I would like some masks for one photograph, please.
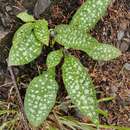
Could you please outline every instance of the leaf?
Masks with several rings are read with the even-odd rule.
[[[13,44],[10,51],[9,56],[9,63],[7,64],[12,65],[21,65],[26,64],[30,62],[36,58],[36,57],[40,55],[42,49],[42,45],[35,37],[32,30],[34,26],[34,24],[32,23],[27,23],[25,24],[18,29],[15,34],[13,40]]]
[[[120,56],[121,54],[120,50],[116,48],[111,45],[105,44],[101,44],[97,46],[90,51],[89,50],[88,55],[94,59],[95,60],[100,60],[107,61],[115,58]]]
[[[96,39],[92,39],[90,35],[80,30],[76,30],[70,26],[68,25],[64,25],[65,24],[61,25],[58,25],[55,29],[55,30],[57,34],[55,37],[55,41],[64,46],[68,49],[68,48],[79,49],[83,50],[84,49],[85,51],[89,51],[92,48],[96,46],[98,45],[96,44],[99,44]]]
[[[98,129],[91,127],[93,126],[89,126],[81,124],[81,126],[82,130],[96,130]]]
[[[78,130],[76,129],[81,127],[79,127],[79,123],[78,125],[77,122],[73,117],[69,116],[61,116],[63,117],[59,117],[60,122],[69,128],[71,128],[73,130]]]
[[[27,89],[26,96],[25,94],[24,106],[25,112],[29,121],[34,127],[38,127],[41,123],[42,124],[45,119],[46,119],[55,103],[58,87],[57,82],[55,80],[55,70],[54,68],[50,68],[48,71],[44,72],[43,73],[43,74],[39,76],[34,78],[29,85]]]
[[[60,122],[74,130],[77,130],[77,128],[83,130],[95,130],[97,129],[90,126],[82,125],[84,124],[74,119],[73,117],[69,116],[63,116],[65,117],[60,117]]]
[[[114,95],[113,97],[108,97],[102,98],[98,100],[98,103],[102,102],[113,101],[111,100],[115,99]]]
[[[67,25],[60,25],[56,27],[55,30],[57,33],[56,38],[55,36],[55,41],[66,47],[67,49],[70,48],[81,50],[85,52],[91,57],[95,60],[101,60],[106,61],[116,58],[121,55],[121,54],[120,50],[111,45],[106,44],[102,44],[98,42],[95,38],[91,37],[90,35],[85,33],[85,32],[80,30],[76,30],[73,28]]]
[[[26,12],[22,12],[18,14],[17,17],[23,21],[26,22],[31,22],[35,21],[34,17]]]
[[[94,86],[91,79],[89,75],[86,71],[85,69],[81,64],[75,57],[71,56],[66,56],[65,59],[62,69],[63,76],[63,80],[68,93],[72,101],[79,109],[83,114],[91,118],[92,122],[98,125],[99,121],[98,120],[98,113],[96,112],[98,108],[97,107],[97,103],[96,94],[94,88]]]
[[[115,130],[130,130],[130,128],[127,127],[114,126],[114,125],[100,125],[98,126],[99,127],[98,130],[99,128],[103,128],[103,129],[115,129]],[[94,129],[97,130],[97,128],[95,128],[97,126],[93,124],[90,124],[90,123],[83,123],[78,121],[74,121],[74,124],[76,122],[77,125],[82,127],[82,126],[88,128],[88,126],[92,127],[90,130],[91,130],[92,128]],[[63,123],[67,124],[68,121],[68,118],[65,117],[60,117],[61,120],[59,121]],[[83,130],[85,130],[84,128]],[[68,116],[67,116],[68,117]],[[94,128],[93,127],[94,127]]]
[[[62,50],[57,50],[52,52],[48,55],[47,60],[47,64],[48,68],[54,67],[58,64],[59,64],[61,59],[63,56]]]
[[[105,15],[107,8],[111,1],[112,0],[87,0],[78,10],[73,17],[71,22],[70,24],[76,28],[87,31],[87,32],[94,27],[101,18],[101,17]]]
[[[46,20],[42,19],[43,20],[38,20],[35,22],[34,33],[36,37],[38,40],[46,45],[50,44],[49,43],[49,35],[48,24]]]
[[[107,118],[108,118],[108,111],[102,110],[103,109],[98,109],[97,112],[101,115],[102,115]]]
[[[57,128],[50,126],[49,125],[49,130],[59,130]]]

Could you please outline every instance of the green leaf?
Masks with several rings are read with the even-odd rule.
[[[77,121],[73,121],[76,122],[77,125],[79,126],[83,126],[87,128],[88,126],[93,127],[94,127],[94,129],[96,129],[96,130],[100,128],[107,129],[121,130],[130,130],[130,128],[126,127],[123,127],[111,125],[99,125],[98,128],[95,128],[96,127],[96,125],[88,123],[84,123]],[[62,123],[67,124],[68,120],[66,117],[60,117],[61,120],[59,121]],[[68,117],[68,116],[67,115],[67,117]],[[83,128],[83,130],[84,130],[84,129]],[[90,130],[91,130],[91,129],[90,128]]]
[[[80,30],[76,30],[73,28],[67,25],[60,25],[56,27],[55,30],[57,33],[56,38],[55,36],[55,41],[66,47],[67,49],[70,48],[81,50],[85,52],[91,57],[95,60],[101,60],[106,61],[116,58],[121,55],[121,54],[120,50],[111,45],[106,44],[102,44],[98,42],[95,38],[91,37],[90,35],[85,33],[85,32]]]
[[[73,17],[72,20],[70,24],[76,28],[77,30],[77,28],[82,30],[89,31],[94,27],[101,18],[101,17],[105,15],[107,8],[111,1],[112,0],[87,0],[78,10]]]
[[[42,19],[43,20],[38,20],[35,22],[34,33],[36,37],[38,40],[46,45],[50,44],[49,43],[49,35],[48,24],[46,20]]]
[[[36,57],[40,55],[42,49],[42,45],[35,37],[32,30],[33,30],[34,26],[34,24],[32,23],[27,23],[25,24],[18,29],[15,34],[13,40],[13,44],[10,51],[9,56],[9,63],[7,64],[12,65],[21,65],[26,64],[30,62],[36,58]]]
[[[107,61],[115,58],[121,55],[121,54],[120,50],[111,45],[105,44],[101,44],[97,46],[88,52],[88,55],[94,59],[95,60],[100,60]]]
[[[85,124],[85,126],[78,121],[73,118],[74,117],[69,116],[65,116],[63,117],[59,117],[61,123],[62,123],[68,127],[69,127],[73,130],[81,129],[82,130],[97,130],[97,129],[90,126],[86,126]]]
[[[107,118],[108,118],[108,111],[102,110],[103,109],[98,109],[97,112]]]
[[[54,68],[50,68],[48,71],[44,72],[43,73],[43,74],[39,76],[34,78],[29,85],[27,89],[26,96],[25,94],[24,106],[25,112],[30,123],[35,127],[37,127],[42,124],[45,119],[46,119],[55,103],[58,87],[58,85],[56,81],[55,80],[55,70]]]
[[[57,50],[52,52],[48,55],[47,60],[47,64],[48,68],[54,67],[58,64],[59,64],[60,61],[63,56],[62,50]]]
[[[49,130],[59,130],[57,128],[50,126],[49,125]]]
[[[55,41],[64,46],[68,49],[68,48],[79,49],[83,50],[84,49],[85,51],[89,51],[92,47],[93,48],[99,44],[96,39],[91,38],[91,36],[80,30],[76,30],[70,26],[68,25],[64,25],[64,24],[62,25],[58,25],[55,29],[55,30],[57,34],[55,37]]]
[[[83,114],[89,117],[90,117],[93,122],[94,123],[98,125],[99,121],[98,120],[98,113],[96,112],[98,108],[97,109],[97,104],[96,93],[94,89],[94,86],[90,77],[88,73],[78,60],[75,57],[71,56],[66,56],[65,59],[62,69],[63,76],[63,80],[68,93],[72,101],[79,109]]]
[[[81,124],[81,126],[82,130],[97,130],[97,129],[90,126],[88,126]]]
[[[18,14],[17,17],[23,21],[26,22],[31,22],[35,21],[34,17],[26,12],[22,12]]]
[[[102,98],[98,100],[98,103],[102,102],[113,101],[111,100],[115,99],[114,95],[113,97],[108,97]]]

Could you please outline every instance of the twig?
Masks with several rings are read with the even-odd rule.
[[[13,70],[10,66],[9,68],[9,71],[12,79],[13,85],[14,83],[14,87],[16,91],[18,103],[19,109],[22,116],[23,123],[25,128],[27,129],[25,130],[30,130],[26,117],[23,106],[23,104],[19,91],[15,78],[15,76],[13,72]]]
[[[5,86],[13,84],[11,83],[13,82],[10,82],[0,85],[0,88]]]

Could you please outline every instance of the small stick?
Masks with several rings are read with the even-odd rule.
[[[27,129],[25,130],[30,130],[26,117],[23,106],[23,104],[19,91],[15,78],[15,75],[14,75],[12,67],[9,67],[9,71],[12,79],[13,85],[14,83],[14,87],[16,91],[18,103],[19,109],[22,116],[22,121],[23,119],[24,127]]]

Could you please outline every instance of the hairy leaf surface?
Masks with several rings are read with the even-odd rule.
[[[27,22],[31,22],[35,21],[34,17],[26,12],[22,12],[20,13],[16,16],[22,20],[22,21]]]
[[[32,23],[27,23],[25,24],[18,29],[15,34],[13,40],[13,44],[10,51],[9,56],[9,65],[21,65],[26,64],[30,62],[36,58],[41,52],[42,46],[41,42],[40,42],[36,39],[32,30],[33,30],[34,26],[34,24]]]
[[[79,109],[83,114],[91,118],[92,121],[96,124],[98,124],[98,113],[96,112],[97,108],[97,103],[96,94],[94,88],[94,86],[90,77],[88,73],[82,65],[75,57],[71,56],[66,56],[65,59],[62,69],[63,73],[63,80],[65,84],[65,86],[70,97],[72,101]]]
[[[59,64],[61,59],[63,56],[62,50],[57,50],[52,52],[48,55],[47,60],[48,69],[49,68],[54,67],[58,64]]]
[[[27,91],[25,97],[24,106],[25,112],[29,121],[33,126],[37,127],[41,124],[42,124],[45,119],[46,119],[55,103],[58,87],[57,82],[55,80],[55,70],[54,68],[50,68],[48,71],[44,72],[43,73],[43,74],[39,76],[34,78],[29,85],[27,89]]]
[[[104,16],[105,13],[109,4],[110,4],[111,0],[87,0],[78,10],[73,17],[71,23],[72,26],[75,26],[76,30],[78,28],[83,30],[90,31],[90,29],[92,29],[100,19],[103,15]]]
[[[67,25],[60,25],[56,27],[55,30],[57,33],[56,37],[55,38],[56,41],[66,47],[67,49],[70,48],[81,50],[85,52],[91,57],[95,60],[101,60],[106,61],[116,58],[121,55],[121,54],[120,50],[119,50],[113,46],[112,45],[104,44],[99,43],[96,39],[92,37],[88,34],[87,34],[83,31],[79,30],[75,30],[75,29]]]
[[[47,21],[43,19],[44,20],[37,20],[35,23],[34,29],[34,33],[36,37],[38,40],[46,45],[50,44],[49,43],[49,34],[48,25]]]

